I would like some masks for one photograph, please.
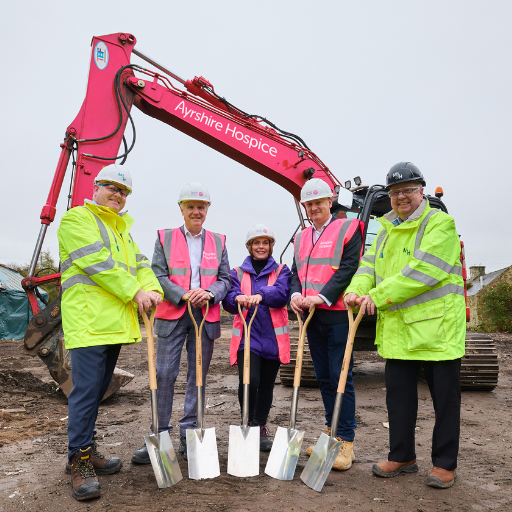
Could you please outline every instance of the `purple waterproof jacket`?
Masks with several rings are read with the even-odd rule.
[[[279,267],[278,263],[270,256],[266,265],[258,276],[252,265],[251,257],[247,256],[240,268],[251,275],[252,295],[259,294],[263,297],[259,305],[257,313],[251,328],[250,345],[250,350],[257,355],[266,359],[279,360],[277,342],[272,323],[269,308],[280,308],[285,307],[289,299],[290,288],[289,284],[291,273],[288,267],[284,265],[276,281],[273,286],[267,286],[268,275]],[[238,314],[237,296],[242,294],[237,273],[233,268],[231,272],[232,281],[230,290],[222,302],[223,307],[228,313]],[[247,323],[249,323],[255,308],[251,307],[247,316]],[[244,349],[244,339],[243,334],[239,350]]]

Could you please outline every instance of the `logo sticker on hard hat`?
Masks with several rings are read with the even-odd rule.
[[[93,57],[96,64],[99,69],[102,70],[106,68],[108,64],[109,57],[108,48],[104,42],[98,42],[95,47],[93,53]]]
[[[402,179],[402,174],[401,174],[397,172],[396,171],[393,175],[393,178],[398,179]]]
[[[122,182],[126,182],[126,178],[125,178],[124,174],[120,173],[118,173],[118,176],[124,181]]]

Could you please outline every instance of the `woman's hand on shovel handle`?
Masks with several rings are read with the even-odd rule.
[[[292,309],[295,313],[302,313],[303,309],[305,309],[305,306],[303,306],[304,298],[302,295],[298,294],[296,295],[295,295],[291,298],[290,305]]]

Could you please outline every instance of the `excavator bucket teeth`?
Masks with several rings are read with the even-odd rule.
[[[44,332],[38,329],[36,322],[31,322],[25,338],[25,348],[28,353],[34,356],[37,355],[47,366],[51,376],[56,381],[64,395],[68,397],[73,386],[71,374],[71,363],[69,354],[69,350],[65,350],[64,335],[59,314],[59,318],[52,319],[48,318],[48,322],[44,321],[45,326],[53,322],[52,330]],[[112,395],[122,387],[129,383],[134,377],[134,375],[123,370],[115,368],[110,384],[103,398],[103,400]],[[48,311],[53,311],[52,304],[39,314],[39,318],[44,317]]]

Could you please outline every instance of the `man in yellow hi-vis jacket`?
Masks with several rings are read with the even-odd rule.
[[[68,463],[66,470],[71,473],[74,498],[80,501],[100,496],[100,487],[96,474],[113,474],[121,469],[121,460],[117,458],[106,459],[97,450],[94,430],[100,402],[109,385],[122,344],[134,343],[141,340],[137,310],[147,309],[160,303],[163,293],[146,257],[141,254],[130,233],[133,220],[128,214],[121,212],[131,191],[131,176],[121,165],[113,164],[102,169],[94,181],[93,190],[93,201],[86,200],[84,206],[70,209],[62,218],[58,232],[62,277],[62,318],[66,349],[69,349],[73,384],[68,401]]]
[[[419,370],[423,367],[434,405],[435,417],[432,445],[432,469],[427,480],[429,486],[443,488],[453,485],[459,445],[461,400],[459,378],[461,358],[464,354],[466,329],[464,287],[460,257],[461,247],[453,218],[445,213],[431,208],[423,193],[425,181],[419,169],[410,162],[402,162],[392,167],[387,176],[387,186],[393,210],[380,219],[382,226],[371,247],[363,257],[358,270],[346,290],[345,303],[351,306],[357,305],[372,314],[377,310],[377,330],[375,342],[379,353],[386,361],[386,402],[389,420],[390,449],[388,459],[373,466],[373,474],[382,477],[393,477],[403,472],[410,473],[418,471],[415,449],[415,430],[418,404],[417,385]]]

